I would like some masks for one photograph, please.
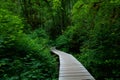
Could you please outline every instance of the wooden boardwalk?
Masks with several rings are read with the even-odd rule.
[[[60,63],[59,74],[59,80],[95,80],[92,76],[85,68],[83,65],[70,54],[68,54],[64,52],[57,50],[54,48],[52,48],[51,51],[59,56]]]

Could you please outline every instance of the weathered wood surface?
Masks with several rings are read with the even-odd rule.
[[[83,65],[70,54],[68,54],[64,52],[57,50],[54,48],[52,48],[51,51],[59,56],[60,63],[59,76],[59,80],[95,80],[91,74],[87,71]]]

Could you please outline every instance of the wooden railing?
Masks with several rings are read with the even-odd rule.
[[[54,48],[51,48],[51,51],[57,55],[59,56],[60,65],[59,70],[59,80],[95,80],[93,77],[81,63],[70,54],[60,51]]]

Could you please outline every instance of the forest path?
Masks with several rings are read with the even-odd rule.
[[[70,54],[68,54],[64,52],[57,50],[54,48],[52,48],[51,51],[59,56],[60,65],[59,72],[59,80],[95,80],[92,75],[88,72],[82,64]]]

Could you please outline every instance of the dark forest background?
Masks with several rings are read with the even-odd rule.
[[[120,80],[120,23],[120,0],[0,0],[0,80],[58,80],[58,67],[59,69],[58,57],[51,55],[50,50],[51,47],[56,46],[56,48],[74,55],[89,71],[97,80]]]

